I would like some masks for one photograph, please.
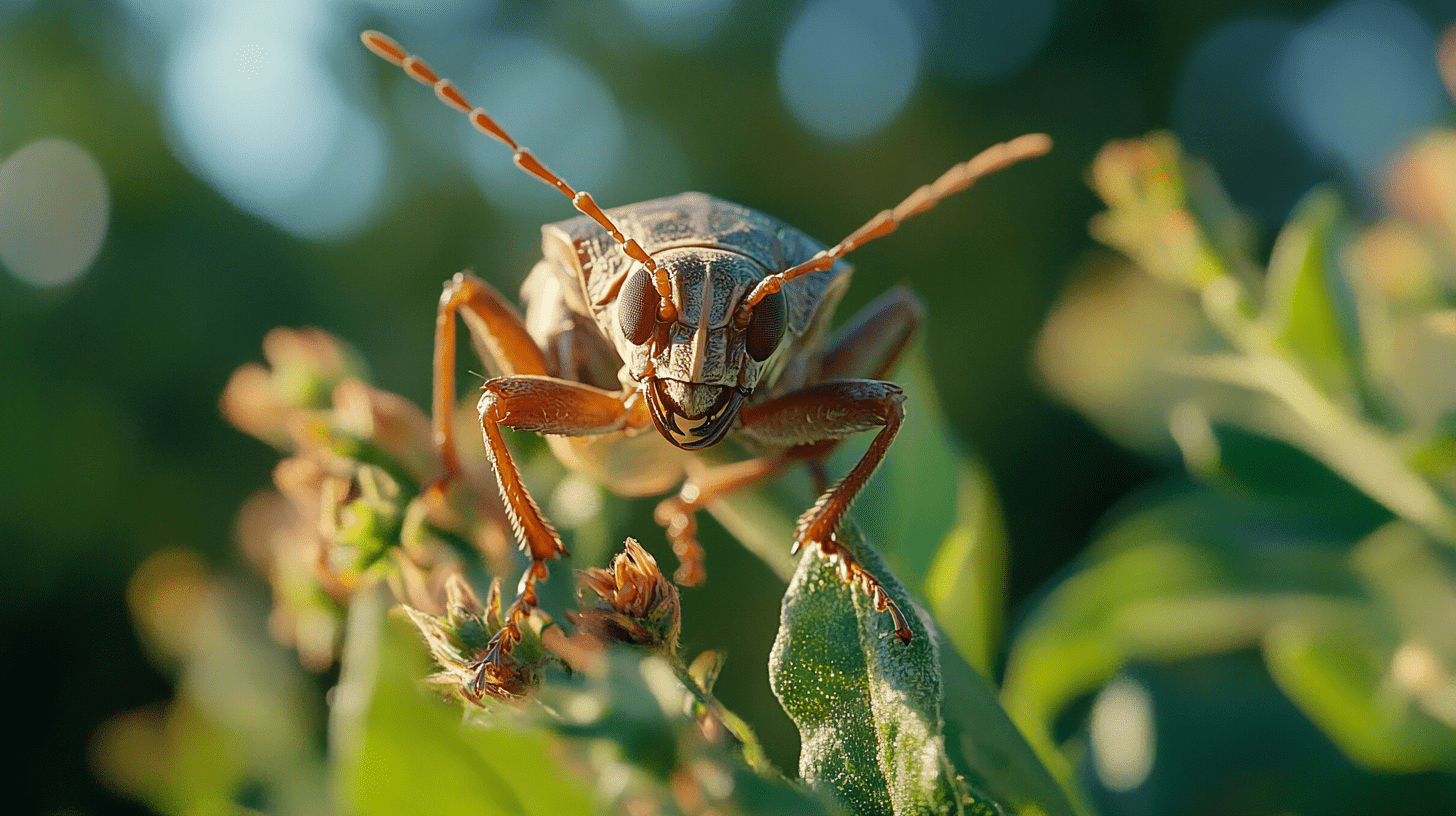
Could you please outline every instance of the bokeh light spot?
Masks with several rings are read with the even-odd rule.
[[[166,96],[175,146],[196,172],[237,205],[295,234],[314,239],[335,238],[362,224],[378,197],[384,176],[384,143],[377,127],[345,99],[325,63],[310,21],[289,18],[294,12],[269,8],[250,15],[222,9],[200,20],[180,36],[166,69]]]
[[[1317,154],[1335,160],[1368,191],[1379,190],[1385,164],[1417,131],[1436,122],[1443,112],[1443,91],[1434,60],[1436,40],[1428,25],[1410,7],[1388,0],[1349,0],[1333,7],[1293,35],[1279,68],[1280,89],[1291,124]]]
[[[590,478],[576,473],[570,473],[561,479],[552,494],[550,505],[552,516],[559,525],[568,529],[576,529],[597,517],[603,506],[603,500],[600,489]]]
[[[1089,733],[1095,768],[1099,779],[1108,790],[1122,792],[1133,790],[1146,780],[1153,766],[1155,755],[1154,717],[1151,696],[1141,684],[1124,677],[1113,681],[1100,692],[1093,706],[1089,724]]]
[[[624,0],[627,10],[642,29],[655,42],[671,50],[688,51],[702,47],[720,31],[733,5],[733,0]]]
[[[89,152],[69,140],[47,139],[27,144],[0,163],[0,259],[15,277],[37,287],[59,286],[75,279],[94,262],[105,236],[109,210],[108,190],[101,167]]]
[[[827,139],[847,141],[865,136],[889,123],[907,102],[917,80],[922,55],[920,39],[912,19],[895,0],[815,0],[806,5],[791,25],[780,50],[777,66],[779,89],[794,117],[811,130]]]

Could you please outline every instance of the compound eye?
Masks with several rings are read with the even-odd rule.
[[[756,361],[763,362],[771,356],[783,337],[785,325],[785,306],[783,294],[779,291],[764,297],[753,309],[753,313],[748,326],[745,344],[749,355]]]
[[[660,296],[647,269],[643,267],[631,273],[619,292],[617,300],[619,323],[625,338],[634,345],[643,345],[652,334],[659,308]]]

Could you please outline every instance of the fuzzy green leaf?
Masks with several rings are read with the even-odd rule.
[[[879,558],[864,545],[857,532],[845,527],[842,540],[867,569],[879,576],[891,598],[907,612],[914,638],[908,646],[895,639],[889,614],[875,611],[867,595],[841,580],[836,567],[812,548],[802,558],[784,600],[780,629],[770,660],[770,684],[802,735],[800,774],[812,788],[831,795],[855,814],[965,813],[965,792],[946,753],[941,731],[941,680],[936,646],[903,587],[888,574]]]

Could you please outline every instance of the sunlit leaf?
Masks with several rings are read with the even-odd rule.
[[[1332,190],[1319,189],[1305,197],[1281,232],[1274,246],[1267,275],[1263,318],[1284,350],[1295,356],[1308,376],[1330,396],[1347,397],[1353,388],[1354,370],[1337,293],[1348,294],[1335,265],[1337,231],[1343,219],[1343,208]]]
[[[1392,687],[1388,679],[1390,647],[1373,629],[1367,609],[1354,608],[1341,615],[1291,619],[1272,629],[1264,641],[1264,654],[1272,676],[1284,691],[1355,761],[1385,772],[1413,772],[1456,767],[1456,730],[1422,712],[1409,691]]]
[[[994,692],[921,617],[907,593],[855,530],[846,527],[842,539],[857,559],[881,580],[889,594],[909,615],[913,638],[908,645],[894,639],[889,615],[876,611],[865,593],[843,582],[835,565],[814,551],[805,554],[785,597],[780,630],[771,658],[769,680],[802,735],[800,774],[812,788],[830,793],[856,814],[969,813],[985,807],[992,796],[1015,813],[1030,805],[1059,816],[1073,812],[1062,794],[995,701]],[[955,714],[951,720],[942,720],[943,703]],[[942,683],[942,666],[949,667],[949,684]]]
[[[1042,758],[1065,783],[1072,771],[1051,737],[1052,723],[1067,703],[1107,682],[1129,659],[1166,660],[1256,646],[1269,627],[1288,617],[1302,615],[1331,599],[1359,597],[1361,587],[1347,569],[1342,551],[1323,542],[1341,532],[1321,527],[1321,520],[1301,520],[1206,489],[1197,489],[1166,499],[1117,523],[1089,550],[1080,569],[1054,589],[1038,605],[1018,635],[1008,661],[1001,699]]]
[[[901,814],[957,811],[962,797],[942,739],[940,708],[942,689],[934,646],[907,593],[889,577],[882,563],[852,532],[842,537],[862,564],[884,582],[892,599],[908,612],[914,640],[904,645],[894,638],[890,615],[875,611],[866,594],[842,581],[835,566],[813,549],[807,550],[785,596],[780,629],[770,660],[770,684],[801,733],[800,775],[814,789],[831,794],[855,814]]]
[[[985,471],[965,467],[960,475],[959,519],[936,553],[925,580],[924,591],[928,605],[955,648],[984,677],[992,677],[993,663],[1003,625],[1006,561],[1006,539],[994,487]]]
[[[1415,526],[1393,521],[1366,537],[1352,552],[1352,564],[1370,589],[1370,601],[1356,608],[1332,608],[1327,614],[1288,621],[1271,631],[1265,641],[1265,655],[1274,679],[1354,760],[1387,772],[1408,772],[1456,767],[1456,600],[1456,562],[1445,548],[1437,549]]]

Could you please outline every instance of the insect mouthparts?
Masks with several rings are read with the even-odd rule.
[[[666,378],[651,378],[647,387],[649,408],[655,424],[663,437],[676,446],[688,450],[695,450],[711,446],[722,439],[732,425],[742,403],[752,391],[739,387],[687,382]]]

